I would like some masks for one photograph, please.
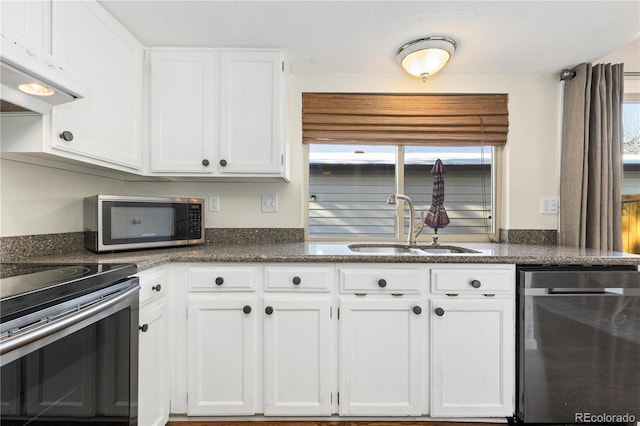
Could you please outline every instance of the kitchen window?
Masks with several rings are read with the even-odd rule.
[[[444,204],[451,222],[437,232],[449,239],[486,241],[495,238],[498,227],[496,213],[496,180],[498,152],[506,142],[508,127],[508,96],[504,94],[380,94],[355,93],[302,93],[302,143],[308,146],[308,197],[307,238],[312,239],[327,239],[406,240],[410,217],[407,203],[403,202],[398,206],[386,204],[390,194],[405,194],[412,199],[417,215],[428,210],[432,201],[433,177],[430,172],[437,159],[442,160],[447,171],[444,177],[445,195]],[[425,226],[419,239],[430,241],[433,230]]]
[[[308,238],[327,239],[406,239],[409,225],[409,209],[405,202],[403,218],[396,218],[396,207],[386,203],[388,196],[395,193],[407,194],[413,201],[417,213],[428,210],[431,203],[433,178],[430,172],[435,161],[440,158],[447,169],[445,177],[445,206],[451,223],[438,231],[438,235],[445,235],[451,239],[485,240],[495,232],[494,148],[489,147],[333,145],[311,144],[309,148],[309,187]],[[428,241],[433,233],[432,229],[425,227],[420,236]],[[402,232],[395,233],[402,227]]]

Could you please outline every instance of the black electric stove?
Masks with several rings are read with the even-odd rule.
[[[123,280],[137,272],[136,264],[49,264],[27,263],[1,263],[0,268],[0,322],[4,323],[13,319],[78,297],[98,290]]]

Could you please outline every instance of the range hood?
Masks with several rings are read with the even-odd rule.
[[[84,97],[87,89],[87,77],[57,60],[52,55],[31,47],[3,31],[0,35],[1,40],[0,53],[0,113],[29,111],[40,114],[46,114],[50,112],[52,106],[73,101]],[[37,95],[25,93],[18,87],[25,85],[36,84],[45,89],[51,89],[47,95]]]

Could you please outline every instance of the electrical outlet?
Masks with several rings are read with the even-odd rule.
[[[271,213],[278,212],[278,196],[271,194],[261,194],[261,211],[264,213]]]
[[[209,197],[209,211],[212,212],[219,212],[220,210],[220,200],[218,195],[213,195]]]
[[[557,215],[559,211],[559,197],[540,197],[540,214],[553,215]]]

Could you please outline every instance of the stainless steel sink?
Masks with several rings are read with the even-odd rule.
[[[443,253],[441,254],[463,253],[467,253],[471,254],[476,253],[481,253],[477,251],[457,246],[447,246],[443,245],[433,246],[428,245],[426,246],[417,246],[418,249],[425,252],[429,254],[436,254]]]
[[[480,253],[480,252],[462,247],[441,245],[435,246],[427,245],[412,247],[406,245],[394,244],[353,244],[348,246],[351,251],[361,253],[399,255],[426,255],[466,253]]]
[[[384,244],[386,245],[363,244],[353,244],[348,246],[349,249],[354,252],[365,253],[378,254],[401,255],[419,255],[424,254],[421,250],[404,245]]]

